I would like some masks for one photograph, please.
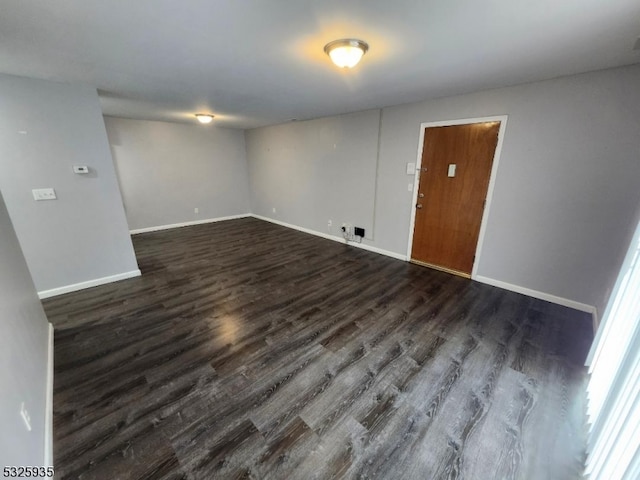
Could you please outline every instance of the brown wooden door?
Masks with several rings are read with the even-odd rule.
[[[495,149],[497,144],[500,121],[426,128],[425,132],[413,237],[411,259],[415,262],[469,276],[472,270]],[[450,176],[450,165],[455,165],[455,176]]]

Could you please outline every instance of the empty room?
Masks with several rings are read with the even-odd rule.
[[[568,0],[561,2],[324,1],[188,1],[6,0],[0,10],[0,404],[0,467],[4,478],[108,479],[542,479],[637,480],[640,474],[640,2],[629,0]]]

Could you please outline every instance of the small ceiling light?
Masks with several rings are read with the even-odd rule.
[[[211,123],[214,117],[214,116],[210,114],[206,114],[198,113],[200,114],[195,114],[195,116],[199,122],[203,124],[207,124]]]
[[[355,39],[339,39],[331,42],[324,46],[324,50],[329,56],[333,62],[333,63],[342,68],[351,68],[358,64],[363,55],[367,52],[369,48],[368,44],[361,40]]]

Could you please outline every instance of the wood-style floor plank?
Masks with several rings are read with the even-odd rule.
[[[579,479],[584,459],[585,356],[592,338],[589,315],[541,301],[249,218],[134,236],[134,244],[143,276],[43,301],[55,329],[54,421],[54,460],[59,479],[326,479],[331,478],[438,479]]]

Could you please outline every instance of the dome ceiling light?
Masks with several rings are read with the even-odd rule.
[[[355,39],[339,39],[331,42],[324,46],[324,50],[330,57],[334,64],[341,68],[352,68],[358,64],[364,54],[368,51],[369,47],[367,43],[361,40]]]
[[[195,116],[199,122],[203,124],[207,124],[211,123],[214,117],[214,115],[209,114],[197,113],[199,114],[195,114]]]

